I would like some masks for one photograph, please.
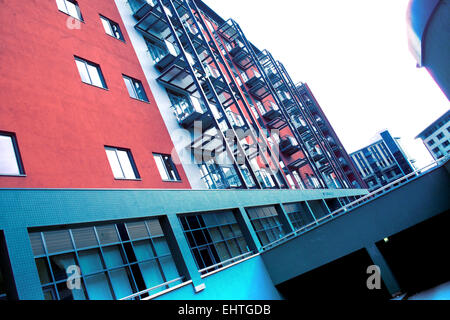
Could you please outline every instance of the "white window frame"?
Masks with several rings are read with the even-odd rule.
[[[0,171],[0,176],[23,176],[24,174],[23,168],[19,152],[17,145],[17,142],[14,135],[6,133],[0,132],[0,143],[2,146],[6,146],[6,154],[2,148],[2,152],[0,155],[0,170],[4,170],[1,168],[4,166],[10,170]],[[16,163],[12,168],[11,163]]]
[[[75,62],[81,78],[82,82],[90,85],[105,89],[107,89],[107,85],[102,73],[100,66],[96,64],[79,57],[75,57]]]
[[[84,21],[79,7],[78,2],[71,0],[56,0],[58,10],[80,21]],[[72,4],[68,7],[68,3]],[[76,12],[73,11],[75,10]]]
[[[117,39],[122,41],[125,42],[124,36],[119,24],[104,16],[100,15],[100,19],[105,30],[106,34]],[[117,31],[114,31],[114,25],[117,29]]]
[[[170,155],[167,155],[154,153],[153,156],[159,172],[161,177],[164,182],[181,182],[181,179],[177,169]],[[168,157],[168,160],[170,160],[172,168],[167,168],[166,163],[163,157]]]
[[[133,159],[130,150],[119,148],[113,147],[109,147],[105,146],[105,151],[112,171],[115,179],[120,180],[140,180],[140,177]]]

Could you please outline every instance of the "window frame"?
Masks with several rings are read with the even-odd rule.
[[[161,217],[155,216],[143,219],[108,223],[88,224],[78,226],[74,225],[60,229],[54,228],[33,230],[28,233],[31,242],[37,243],[41,248],[42,252],[33,252],[36,267],[39,273],[38,260],[42,261],[43,271],[47,271],[48,278],[44,281],[40,276],[40,285],[44,294],[50,292],[54,300],[63,300],[58,286],[66,284],[68,276],[63,279],[56,279],[56,272],[53,268],[52,259],[64,256],[72,256],[76,265],[80,267],[80,283],[84,296],[84,300],[95,300],[89,291],[88,279],[99,276],[104,276],[104,284],[108,287],[111,300],[117,300],[125,297],[117,295],[119,291],[113,282],[115,272],[124,272],[127,277],[129,287],[133,293],[141,292],[139,288],[138,277],[150,274],[143,269],[143,265],[153,264],[153,271],[158,274],[161,284],[171,281],[173,277],[166,261],[171,260],[179,277],[184,277],[176,260],[176,254],[170,249],[169,242],[172,235],[163,229]],[[48,234],[58,230],[67,233],[70,248],[49,252]],[[76,239],[76,231],[90,230],[93,242],[86,246],[78,243]],[[98,268],[86,271],[80,262],[86,254],[96,258],[99,263]],[[143,225],[146,233],[138,238],[132,236],[132,228],[135,223]],[[115,235],[113,241],[104,241],[101,237],[101,229],[105,227]],[[183,280],[179,280],[172,284],[167,284],[148,293],[148,295],[152,295],[180,284]],[[144,245],[150,254],[145,257],[139,254],[139,245]],[[113,262],[107,259],[109,250],[115,253],[119,260]],[[159,228],[155,234],[151,230],[151,223],[157,224]],[[145,288],[149,288],[145,279],[143,279]],[[139,300],[142,295],[132,300]],[[168,251],[160,251],[164,248]]]
[[[84,19],[79,5],[77,1],[73,0],[56,0],[57,7],[59,11],[79,21],[84,22]],[[70,14],[68,9],[67,6],[67,2],[69,2],[73,4],[76,8],[79,15],[79,17],[76,17]],[[61,9],[58,3],[58,2],[62,2],[64,5],[67,11],[68,12],[61,10]]]
[[[181,177],[175,164],[172,159],[172,155],[157,153],[153,153],[153,157],[157,167],[159,173],[163,182],[170,182],[181,183],[182,181]],[[175,174],[175,179],[170,179],[171,175],[167,167],[167,164],[163,157],[167,157],[170,162],[169,164],[170,164],[172,170]],[[169,179],[165,179],[162,174],[161,170],[156,159],[158,157],[160,158],[164,168],[166,176],[170,178]]]
[[[143,85],[143,83],[142,81],[132,77],[122,74],[123,79],[128,93],[129,93],[130,98],[143,102],[148,103],[150,103],[148,96]],[[135,88],[135,83],[137,83],[141,86],[143,94],[144,94],[145,98],[146,99],[141,99],[137,93],[136,86]],[[131,86],[133,90],[135,97],[133,97],[130,93],[130,91],[127,85],[127,81],[128,79],[131,83]]]
[[[85,59],[78,56],[74,56],[75,62],[79,75],[81,79],[82,83],[98,88],[106,90],[108,90],[108,87],[105,78],[101,69],[100,65],[91,61]],[[99,86],[93,83],[91,75],[88,66],[92,67],[96,69],[98,73],[98,76],[103,86]],[[83,80],[83,77],[80,70],[79,66],[77,62],[84,63],[88,77],[89,77],[90,83]]]
[[[13,174],[1,173],[0,171],[0,177],[26,177],[26,173],[24,168],[22,159],[20,151],[18,144],[17,138],[15,134],[15,133],[10,132],[0,131],[0,136],[10,137],[14,153],[16,162],[19,172],[19,174]]]
[[[110,168],[112,172],[115,179],[115,180],[128,181],[140,181],[142,180],[137,167],[134,159],[130,149],[116,147],[110,146],[104,146],[104,148]],[[129,163],[134,173],[135,178],[126,177],[126,175],[119,157],[117,151],[122,151],[127,153]],[[123,175],[123,177],[116,177],[115,173],[114,172],[113,167],[109,159],[107,151],[109,150],[110,151],[114,151],[119,165]]]
[[[125,38],[119,23],[116,22],[110,19],[103,15],[99,14],[101,23],[104,29],[105,29],[105,33],[110,36],[125,43]],[[113,26],[116,26],[120,35],[120,38],[116,37],[113,28]],[[103,21],[107,22],[110,30],[111,34],[109,34]]]

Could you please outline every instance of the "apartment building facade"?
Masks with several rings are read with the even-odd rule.
[[[2,216],[0,222],[0,299],[100,299],[143,298],[192,284],[196,293],[204,290],[203,278],[210,272],[222,268],[232,259],[245,258],[293,230],[314,222],[366,192],[364,183],[306,84],[295,85],[281,63],[275,60],[268,51],[261,51],[251,44],[235,21],[223,19],[201,1],[52,0],[24,7],[16,2],[2,3],[0,35],[2,42],[0,61],[3,76],[0,80],[0,187]],[[69,288],[69,270],[79,276],[74,288]],[[277,297],[270,289],[262,298]],[[262,271],[261,281],[269,281]]]
[[[413,165],[400,145],[396,138],[393,138],[387,129],[379,134],[379,140],[357,151],[350,154],[351,158],[369,187],[369,190],[372,191],[382,187],[398,179],[415,171]]]
[[[426,128],[416,137],[416,139],[420,138],[423,142],[425,146],[435,160],[438,160],[442,158],[447,157],[450,153],[450,110],[449,110]]]

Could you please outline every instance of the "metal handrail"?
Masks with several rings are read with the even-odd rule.
[[[241,260],[245,257],[255,253],[252,251],[250,251],[246,253],[239,256],[237,256],[219,263],[205,268],[200,270],[199,269],[199,273],[202,273],[221,266],[229,262],[233,262],[237,260]]]
[[[151,288],[147,289],[120,299],[118,300],[128,300],[142,295],[159,288],[173,283],[178,281],[182,281],[184,278],[184,276],[164,283]]]
[[[393,186],[397,187],[404,184],[405,182],[410,181],[410,178],[418,177],[422,175],[426,172],[433,167],[437,167],[448,160],[450,157],[448,156],[442,159],[435,161],[421,169],[415,171],[394,181],[393,182],[362,197],[346,205],[323,217],[314,221],[314,222],[292,232],[277,240],[262,247],[260,250],[262,252],[270,248],[302,233],[308,229],[314,226],[318,226],[322,224],[321,222],[325,220],[330,221],[329,218],[336,218],[346,213],[350,210],[364,203],[374,200],[380,196],[388,192]]]

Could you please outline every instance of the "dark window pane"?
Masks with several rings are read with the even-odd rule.
[[[200,228],[200,224],[198,223],[197,216],[187,216],[186,218],[188,222],[189,226],[191,230],[195,229],[199,229]]]
[[[73,253],[69,253],[67,254],[60,255],[56,256],[53,256],[49,257],[51,266],[55,280],[56,281],[63,280],[67,279],[67,268],[70,266],[74,266],[78,265],[75,260],[75,257]]]
[[[192,233],[194,237],[195,241],[198,247],[199,246],[207,244],[206,238],[201,230],[197,230],[199,231],[195,231]]]
[[[49,269],[48,266],[47,259],[45,258],[40,258],[35,260],[38,271],[41,283],[42,284],[46,284],[52,282]]]

